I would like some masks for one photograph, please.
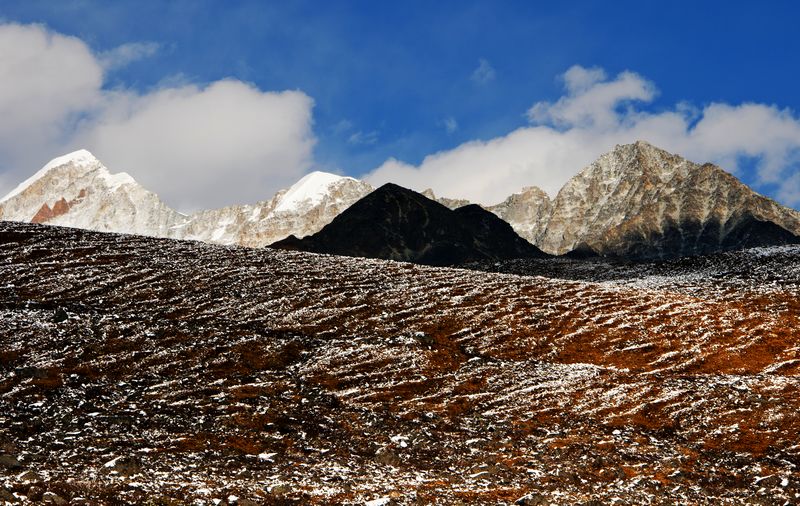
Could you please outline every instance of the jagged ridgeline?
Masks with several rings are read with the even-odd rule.
[[[642,141],[618,146],[571,178],[553,199],[537,187],[528,187],[499,204],[482,207],[508,223],[516,234],[547,254],[580,257],[599,255],[637,260],[664,259],[752,247],[800,243],[800,213],[758,194],[716,165],[694,163]],[[43,223],[98,230],[256,247],[266,246],[278,241],[284,247],[315,242],[314,251],[351,255],[331,238],[301,243],[295,241],[317,233],[355,203],[375,190],[365,181],[315,171],[268,200],[250,205],[239,205],[185,215],[171,209],[127,174],[113,174],[88,152],[83,150],[55,159],[0,201],[0,219]],[[382,232],[372,237],[354,237],[348,227],[349,239],[364,243],[356,247],[370,256],[439,264],[463,258],[473,260],[480,255],[504,258],[509,254],[528,256],[532,250],[511,239],[488,245],[485,237],[497,240],[489,228],[507,238],[502,226],[475,208],[445,217],[443,210],[408,214],[407,218],[437,217],[449,224],[450,247],[437,240],[433,251],[421,244],[435,237],[430,224],[420,221],[417,230],[398,228],[389,233],[388,226],[402,226],[402,220],[374,224]],[[436,196],[428,189],[422,195],[454,210],[470,204],[466,200]],[[411,240],[410,232],[420,235],[420,244],[406,251],[399,244]],[[365,212],[374,212],[375,197],[371,205],[360,207]],[[357,221],[351,213],[347,220],[352,226]],[[468,240],[463,233],[476,233]],[[406,203],[420,202],[418,196]],[[466,223],[477,219],[475,226]]]

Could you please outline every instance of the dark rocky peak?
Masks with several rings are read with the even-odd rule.
[[[469,205],[453,210],[414,191],[389,183],[377,189],[351,206],[318,233],[303,239],[292,238],[274,243],[273,247],[349,256],[378,258],[432,265],[455,265],[469,261],[545,256],[540,250],[517,235],[509,224],[477,205]]]

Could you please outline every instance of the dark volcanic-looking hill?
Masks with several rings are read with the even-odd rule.
[[[610,504],[795,504],[800,496],[800,247],[769,248],[658,264],[610,264],[605,260],[509,261],[541,266],[529,277],[266,249],[246,249],[0,221],[0,500],[82,504],[317,504],[321,505],[504,504]]]
[[[392,184],[386,184],[355,203],[316,234],[302,239],[291,237],[273,244],[272,247],[338,255],[386,259],[442,266],[474,261],[519,258],[540,258],[546,255],[516,234],[509,224],[477,205],[469,205],[453,210],[414,191]]]

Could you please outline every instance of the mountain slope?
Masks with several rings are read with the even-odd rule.
[[[508,224],[476,205],[469,205],[453,210],[418,193],[393,184],[386,184],[352,205],[318,233],[304,239],[291,238],[275,243],[273,247],[333,254],[405,261],[433,265],[454,265],[467,261],[544,256],[539,250],[516,235]]]
[[[372,191],[372,187],[367,183],[351,178],[320,172],[311,172],[288,189],[278,192],[272,199],[252,205],[232,206],[220,209],[197,212],[190,216],[179,234],[172,237],[197,240],[220,244],[262,247],[291,235],[303,237],[317,232],[353,203]]]
[[[471,202],[465,199],[456,199],[445,197],[437,197],[432,189],[428,188],[421,192],[421,194],[428,198],[437,202],[453,210],[463,206],[471,204]]]
[[[512,194],[504,202],[485,208],[510,224],[519,235],[533,244],[537,244],[545,230],[552,211],[552,203],[548,195],[537,187],[532,186],[524,188],[520,193]]]
[[[634,144],[618,146],[568,181],[554,200],[546,228],[536,243],[545,251],[562,254],[584,244],[602,254],[634,258],[662,258],[701,254],[744,247],[800,242],[800,214],[754,192],[730,174],[711,164],[698,165],[641,141]]]
[[[800,335],[800,247],[767,248],[647,265],[598,259],[589,273],[585,262],[525,260],[544,267],[532,277],[262,249],[238,248],[0,221],[0,503],[140,504],[481,505],[715,504],[734,505],[796,504],[800,493]]]
[[[720,168],[710,164],[699,165],[640,141],[634,144],[618,146],[568,181],[553,201],[536,187],[530,187],[487,209],[510,224],[517,234],[548,253],[582,256],[596,254],[634,259],[667,258],[743,248],[800,242],[800,214],[758,194]],[[370,184],[350,178],[315,171],[272,198],[252,205],[240,205],[183,215],[171,209],[126,174],[111,174],[90,152],[82,150],[53,160],[0,201],[0,219],[36,222],[90,229],[254,247],[266,246],[289,236],[304,237],[318,232],[351,205],[372,191]],[[429,189],[423,194],[454,210],[465,206],[469,201],[436,197]],[[375,245],[368,249],[387,258],[412,258],[416,253],[379,251]],[[455,242],[464,246],[468,241],[462,237]]]

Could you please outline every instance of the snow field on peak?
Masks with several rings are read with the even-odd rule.
[[[32,184],[44,176],[51,170],[55,168],[70,164],[87,168],[96,165],[102,168],[102,165],[88,150],[82,149],[53,159],[45,165],[33,175],[21,183],[4,197],[0,199],[0,203],[7,201],[21,193]]]
[[[108,187],[110,191],[114,191],[126,184],[138,184],[128,173],[123,172],[112,174],[104,167],[101,166],[98,176]]]
[[[355,181],[355,179],[336,175],[319,171],[315,171],[305,176],[287,190],[274,210],[274,212],[293,212],[298,210],[304,204],[308,202],[312,206],[320,203],[323,199],[331,185],[339,181],[347,179]]]
[[[43,167],[40,172],[45,172],[57,167],[71,163],[80,166],[88,166],[94,164],[100,164],[99,160],[90,152],[84,149],[80,149],[70,153],[54,158]]]

